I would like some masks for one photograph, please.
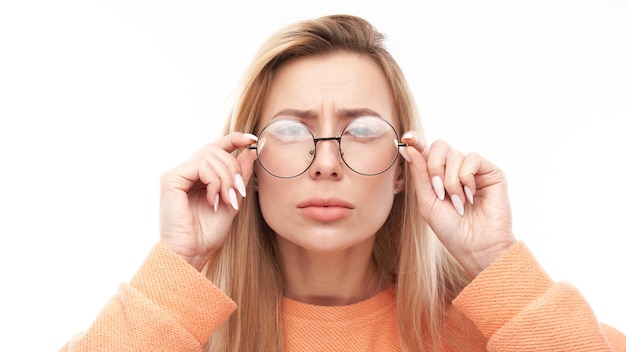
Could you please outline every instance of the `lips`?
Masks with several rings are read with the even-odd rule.
[[[354,206],[350,203],[344,200],[334,197],[327,198],[323,197],[313,197],[300,202],[297,206],[298,211],[305,216],[314,220],[321,221],[334,221],[339,220],[348,216],[353,212]]]

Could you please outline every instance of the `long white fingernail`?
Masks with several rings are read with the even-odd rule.
[[[257,153],[260,154],[263,149],[264,146],[267,139],[264,136],[264,138],[257,142]]]
[[[431,180],[433,188],[437,196],[440,200],[443,200],[445,196],[445,191],[442,179],[438,176],[434,176]]]
[[[249,139],[254,141],[258,141],[258,137],[250,133],[245,133],[242,135]]]
[[[400,155],[408,162],[410,163],[411,161],[410,157],[407,154],[404,148],[405,147],[400,147],[399,150]]]
[[[235,184],[239,193],[240,193],[242,197],[246,197],[246,188],[242,177],[240,174],[236,174],[234,177]]]
[[[229,200],[232,207],[236,210],[238,210],[238,205],[237,196],[234,190],[234,189],[231,188],[229,191]]]
[[[219,193],[217,194],[216,195],[214,199],[214,212],[217,212],[219,205]]]
[[[461,200],[461,198],[457,195],[455,194],[450,197],[453,205],[460,216],[463,216],[464,212],[464,206]]]
[[[474,198],[471,190],[470,187],[466,186],[464,186],[464,191],[465,195],[468,200],[470,204],[474,204]]]
[[[415,136],[412,135],[414,134],[410,132],[406,132],[406,133],[402,135],[401,139],[411,139]]]

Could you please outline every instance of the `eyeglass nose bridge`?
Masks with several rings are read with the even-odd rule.
[[[345,163],[345,161],[343,158],[343,152],[341,148],[341,136],[336,136],[338,137],[325,137],[313,138],[314,145],[314,149],[310,151],[310,153],[313,157],[312,161],[311,159],[311,165],[314,161],[317,153],[317,146],[319,141],[330,141],[335,140],[338,144],[338,148],[339,156],[340,156],[343,163]]]
[[[341,137],[339,136],[337,137],[327,137],[313,138],[315,149],[310,153],[315,154],[317,146],[317,142],[319,141],[334,140],[338,142],[339,151],[341,156],[343,157],[343,152],[341,149]],[[398,148],[403,147],[407,147],[408,145],[409,144],[400,142],[396,139],[395,138],[395,142]]]

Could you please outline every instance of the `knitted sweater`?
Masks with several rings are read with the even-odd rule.
[[[519,243],[476,277],[453,302],[451,309],[456,319],[454,327],[448,326],[469,351],[626,351],[626,336],[612,328],[598,323],[588,304],[576,289],[566,284],[553,282],[545,273],[524,244]],[[237,305],[201,274],[164,246],[156,244],[137,273],[128,284],[122,284],[118,292],[107,304],[88,330],[68,341],[61,351],[201,351],[215,329],[225,322]],[[311,305],[283,298],[282,310],[285,350],[293,351],[401,351],[397,326],[394,289],[390,288],[367,300],[347,306],[332,307]],[[443,351],[454,351],[453,347],[442,345]]]

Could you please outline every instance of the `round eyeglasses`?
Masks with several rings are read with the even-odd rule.
[[[248,149],[255,149],[257,154],[257,161],[271,175],[281,178],[291,178],[299,176],[309,169],[315,159],[317,143],[323,141],[337,141],[339,145],[339,153],[346,166],[358,174],[369,176],[380,174],[388,170],[395,162],[399,153],[399,148],[407,145],[399,142],[399,138],[394,128],[388,121],[376,116],[363,116],[353,119],[342,131],[340,136],[315,138],[313,132],[305,125],[297,120],[287,119],[275,119],[262,129],[255,144],[248,146]]]

